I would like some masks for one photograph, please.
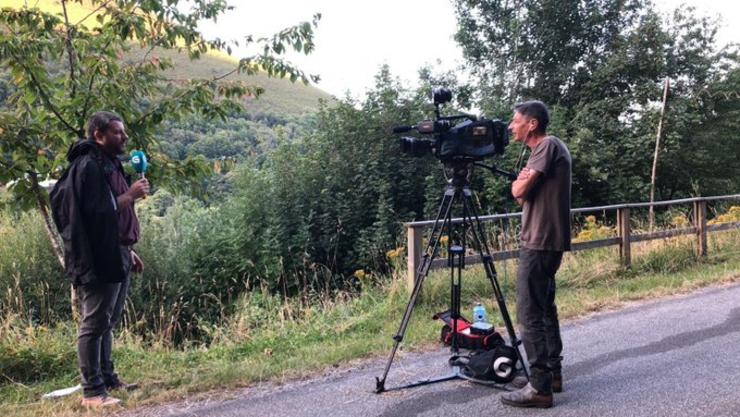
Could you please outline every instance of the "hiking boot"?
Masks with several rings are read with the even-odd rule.
[[[90,397],[86,397],[82,399],[81,404],[86,407],[91,408],[99,408],[115,406],[119,405],[121,402],[120,400],[109,396],[104,394],[105,395],[101,395]]]
[[[561,393],[563,390],[562,372],[556,371],[554,373],[553,371],[552,389],[553,393]]]
[[[135,383],[128,384],[123,382],[119,380],[114,381],[116,382],[106,384],[106,389],[109,391],[113,391],[118,390],[127,392],[135,390],[139,388],[139,385]]]
[[[553,404],[553,393],[547,394],[540,393],[532,387],[529,383],[522,388],[523,389],[503,394],[501,397],[501,402],[506,405],[517,407],[551,408]]]

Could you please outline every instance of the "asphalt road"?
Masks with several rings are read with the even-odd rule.
[[[740,416],[740,283],[728,286],[704,290],[690,295],[648,302],[566,323],[562,327],[564,346],[564,392],[555,396],[555,407],[545,410],[516,409],[501,405],[499,397],[503,391],[458,380],[377,395],[373,392],[376,377],[382,374],[385,359],[371,361],[353,369],[330,372],[316,379],[280,385],[264,385],[235,393],[236,399],[220,402],[180,403],[134,411],[137,415],[198,417],[215,416],[344,416],[348,417],[395,416],[531,416],[703,416]],[[447,349],[421,354],[402,353],[395,361],[387,381],[387,387],[447,373]]]

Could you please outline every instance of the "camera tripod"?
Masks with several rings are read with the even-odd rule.
[[[445,167],[452,170],[452,177],[445,190],[421,264],[416,272],[415,283],[397,333],[393,338],[394,343],[382,377],[376,377],[376,393],[409,388],[457,379],[474,380],[462,373],[460,366],[451,363],[453,371],[447,375],[422,380],[408,384],[390,388],[385,387],[386,379],[398,348],[403,338],[424,281],[430,270],[433,260],[437,256],[443,234],[447,231],[448,241],[448,265],[450,272],[450,308],[452,328],[451,351],[454,357],[459,354],[457,327],[460,314],[461,275],[465,265],[466,241],[466,233],[470,228],[474,245],[477,249],[493,291],[500,312],[508,333],[511,346],[516,350],[518,361],[512,364],[515,370],[517,362],[521,363],[521,370],[527,375],[526,367],[520,349],[521,341],[517,338],[498,280],[492,257],[480,221],[476,204],[473,200],[473,194],[469,187],[473,165],[483,167],[511,178],[513,174],[467,160],[453,161],[447,163]],[[453,227],[452,215],[453,209],[458,204],[462,209],[462,220],[457,228]]]

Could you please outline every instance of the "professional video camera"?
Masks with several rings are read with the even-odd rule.
[[[416,130],[420,134],[433,134],[435,139],[424,139],[412,137],[402,137],[400,141],[401,151],[412,156],[419,157],[431,153],[442,162],[455,161],[479,161],[492,156],[503,153],[509,141],[507,124],[499,119],[479,119],[473,115],[463,114],[451,116],[442,116],[440,112],[440,106],[450,101],[452,97],[451,90],[444,88],[436,88],[432,91],[435,108],[435,120],[422,121],[413,126],[398,126],[393,128],[393,133],[403,133]]]

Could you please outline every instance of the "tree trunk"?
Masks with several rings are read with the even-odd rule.
[[[62,248],[57,239],[54,230],[47,208],[46,200],[43,197],[38,181],[38,177],[36,173],[30,173],[33,194],[36,197],[37,207],[42,217],[46,231],[54,253],[63,270],[65,266],[63,252]],[[73,287],[70,285],[70,298],[72,317],[76,320],[78,317],[77,300],[76,293]]]

